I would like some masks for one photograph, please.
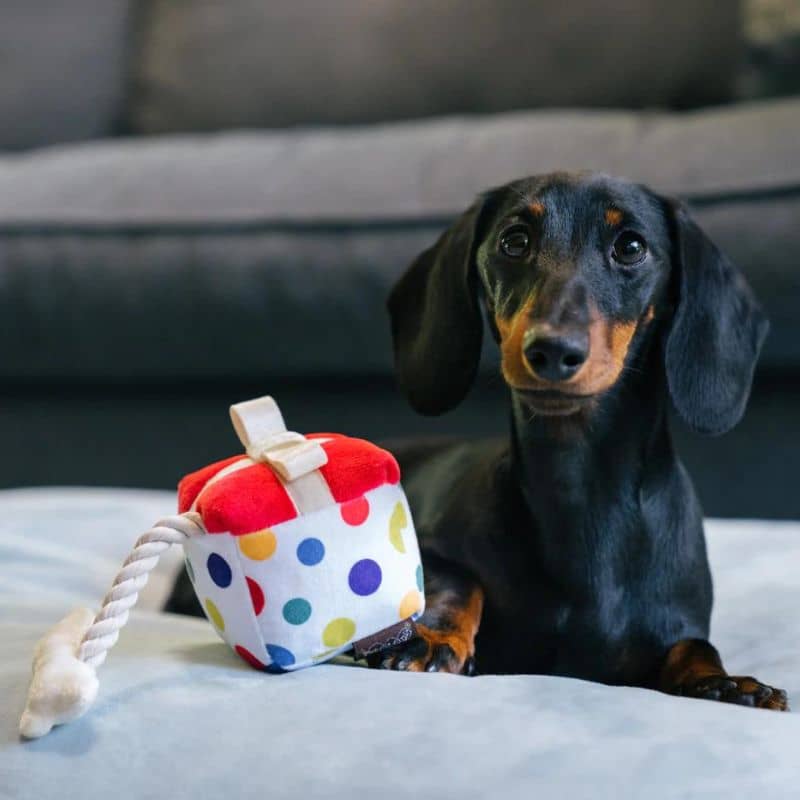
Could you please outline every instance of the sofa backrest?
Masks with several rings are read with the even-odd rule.
[[[553,3],[540,0],[184,0],[5,0],[0,9],[0,151],[124,134],[341,123],[361,123],[453,113],[477,113],[552,106],[687,107],[728,99],[740,56],[739,0],[614,0]]]
[[[135,81],[129,120],[133,131],[144,133],[215,130],[233,127],[276,127],[303,124],[361,123],[461,112],[486,112],[550,106],[687,107],[728,99],[740,55],[739,0],[621,0],[553,2],[546,0],[225,0],[142,0],[141,36],[134,69]]]
[[[132,0],[5,0],[0,7],[0,150],[17,149],[106,136],[112,133],[123,112],[126,91]]]

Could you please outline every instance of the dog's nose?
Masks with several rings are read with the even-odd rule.
[[[558,382],[567,380],[576,374],[587,359],[589,351],[589,342],[588,333],[573,332],[561,333],[531,329],[526,333],[523,344],[525,357],[534,373],[541,379],[553,382]]]

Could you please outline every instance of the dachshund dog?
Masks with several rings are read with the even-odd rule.
[[[742,274],[721,254],[680,205],[641,186],[601,175],[560,173],[520,180],[483,194],[403,275],[388,299],[400,387],[416,411],[440,415],[460,403],[475,379],[481,350],[484,314],[501,354],[502,375],[511,393],[511,437],[507,442],[409,443],[395,448],[422,548],[427,606],[412,641],[370,658],[370,666],[411,671],[554,674],[785,711],[786,694],[751,677],[729,676],[708,637],[713,594],[701,510],[690,480],[673,448],[667,417],[668,397],[687,424],[700,433],[721,434],[735,425],[743,415],[767,322]],[[186,575],[176,585],[166,610],[201,613]]]
[[[785,711],[786,693],[752,678],[729,675],[708,638],[713,594],[700,507],[689,477],[674,450],[667,419],[668,396],[689,427],[703,434],[723,434],[743,415],[756,361],[769,325],[744,278],[678,204],[638,185],[600,175],[562,173],[524,179],[485,193],[402,276],[388,299],[399,385],[413,407],[423,414],[441,414],[461,402],[474,380],[481,350],[484,311],[501,355],[501,369],[511,397],[511,435],[508,443],[411,444],[396,450],[423,551],[427,605],[414,640],[372,659],[372,666],[413,671],[555,674]]]

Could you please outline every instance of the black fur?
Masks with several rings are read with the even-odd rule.
[[[400,385],[414,407],[426,413],[445,411],[466,394],[475,373],[481,334],[477,307],[483,303],[495,338],[500,340],[497,318],[509,318],[533,295],[538,319],[570,320],[570,306],[591,302],[607,321],[637,325],[620,377],[605,391],[570,410],[552,406],[554,392],[511,391],[511,436],[507,443],[413,444],[396,448],[423,551],[427,585],[442,581],[443,563],[469,575],[486,599],[473,651],[480,672],[560,674],[609,683],[643,685],[691,695],[690,678],[666,661],[674,646],[686,641],[687,663],[716,653],[707,642],[713,596],[700,507],[690,480],[674,450],[666,414],[670,394],[682,417],[699,432],[721,433],[741,418],[767,323],[743,277],[711,243],[682,208],[640,186],[591,174],[545,176],[516,182],[481,199],[400,280],[389,301]],[[650,248],[646,261],[631,269],[622,268],[610,258],[611,243],[621,229],[642,233]],[[521,219],[531,233],[531,253],[524,262],[511,262],[497,250],[500,232]],[[453,629],[434,604],[420,622],[440,630]],[[604,208],[619,210],[623,222],[614,227],[604,220]],[[528,212],[534,200],[545,208],[539,219]]]
[[[394,288],[389,301],[397,374],[411,404],[421,413],[436,414],[452,409],[464,398],[475,377],[481,349],[482,335],[481,314],[478,299],[476,271],[472,269],[481,221],[485,216],[486,200],[481,198],[449,229],[443,233],[438,242],[419,256]],[[459,346],[451,348],[441,347],[443,341],[457,342]]]
[[[743,276],[715,246],[681,207],[670,216],[677,245],[677,263],[680,274],[680,298],[667,341],[665,361],[672,400],[684,420],[699,433],[717,434],[730,430],[741,418],[748,399],[753,372],[761,346],[768,330],[768,324]]]

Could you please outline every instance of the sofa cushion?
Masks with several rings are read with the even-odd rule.
[[[800,297],[800,275],[794,258],[800,244],[800,163],[795,157],[800,128],[800,99],[681,114],[543,112],[448,119],[352,129],[158,138],[79,145],[0,159],[0,330],[0,377],[167,378],[231,376],[260,379],[266,376],[386,374],[392,361],[384,302],[390,285],[406,266],[481,189],[527,174],[560,169],[595,168],[629,177],[690,200],[702,225],[748,274],[773,319],[773,333],[766,345],[765,362],[776,366],[800,363],[800,348],[794,317]]]
[[[459,112],[489,112],[548,106],[644,107],[662,105],[695,105],[727,98],[740,54],[738,3],[721,3],[710,0],[674,0],[669,4],[636,0],[608,0],[603,3],[550,3],[545,0],[468,0],[434,3],[423,0],[385,0],[369,3],[357,0],[322,3],[317,0],[228,0],[222,12],[216,0],[146,0],[140,47],[136,61],[136,90],[131,109],[131,123],[135,131],[153,133],[324,123],[359,123]]]
[[[96,704],[84,717],[32,742],[19,741],[17,726],[30,676],[31,655],[38,636],[76,605],[96,606],[136,537],[159,517],[174,510],[174,494],[121,491],[0,492],[0,553],[5,573],[0,585],[0,697],[0,773],[4,800],[53,800],[106,797],[113,786],[123,798],[324,798],[331,800],[379,795],[383,798],[543,798],[646,798],[650,800],[756,798],[787,800],[797,797],[799,717],[552,676],[519,675],[467,677],[366,670],[339,662],[285,675],[265,675],[244,665],[218,638],[207,621],[154,613],[156,594],[143,598],[99,672],[100,690]],[[800,532],[796,523],[714,522],[708,525],[709,554],[716,585],[713,637],[729,667],[738,674],[753,674],[787,690],[793,704],[800,695],[800,588],[796,579],[800,553]],[[159,585],[171,571],[158,569]]]
[[[0,39],[0,149],[17,149],[104,136],[110,134],[122,112],[125,92],[131,0],[10,0],[3,3]]]

